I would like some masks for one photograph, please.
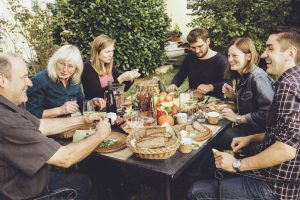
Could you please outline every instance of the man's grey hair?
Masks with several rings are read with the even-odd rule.
[[[12,65],[13,67],[11,60],[11,58],[20,58],[19,55],[18,55],[14,53],[0,53],[0,74],[6,74],[4,75],[9,76],[10,74],[11,69],[12,71]]]

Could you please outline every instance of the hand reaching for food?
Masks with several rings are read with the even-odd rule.
[[[232,100],[235,98],[235,93],[232,87],[233,86],[228,85],[230,84],[225,83],[222,88],[222,93],[223,91],[224,96]]]

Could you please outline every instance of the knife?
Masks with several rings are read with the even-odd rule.
[[[208,97],[204,103],[205,104],[207,104],[210,98],[210,96],[208,96]]]

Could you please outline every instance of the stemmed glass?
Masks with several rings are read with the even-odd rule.
[[[140,116],[140,112],[136,110],[132,112],[130,119],[131,128],[134,133],[138,132],[140,129],[144,128],[144,121],[142,117]]]
[[[195,118],[194,114],[196,111],[198,99],[197,100],[197,95],[195,90],[188,90],[189,97],[185,103],[187,110],[188,115],[189,113],[188,122],[191,123],[195,120],[196,116]]]

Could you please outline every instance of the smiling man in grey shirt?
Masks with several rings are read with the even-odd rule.
[[[24,104],[28,99],[26,93],[27,89],[32,86],[32,82],[28,77],[28,70],[24,61],[18,56],[14,54],[4,53],[0,54],[0,157],[0,199],[28,199],[43,195],[51,196],[55,198],[66,199],[69,194],[61,192],[69,189],[74,195],[74,199],[87,199],[89,194],[91,184],[89,178],[83,175],[68,174],[68,175],[49,173],[48,164],[57,166],[67,168],[83,159],[91,153],[111,132],[110,124],[106,121],[102,121],[95,126],[97,130],[95,134],[79,142],[70,144],[65,146],[61,146],[52,139],[46,136],[57,134],[95,121],[100,120],[100,116],[93,114],[86,116],[58,119],[42,119],[40,120],[31,114],[24,108]],[[58,190],[62,193],[54,192]],[[60,196],[65,194],[67,196]]]

